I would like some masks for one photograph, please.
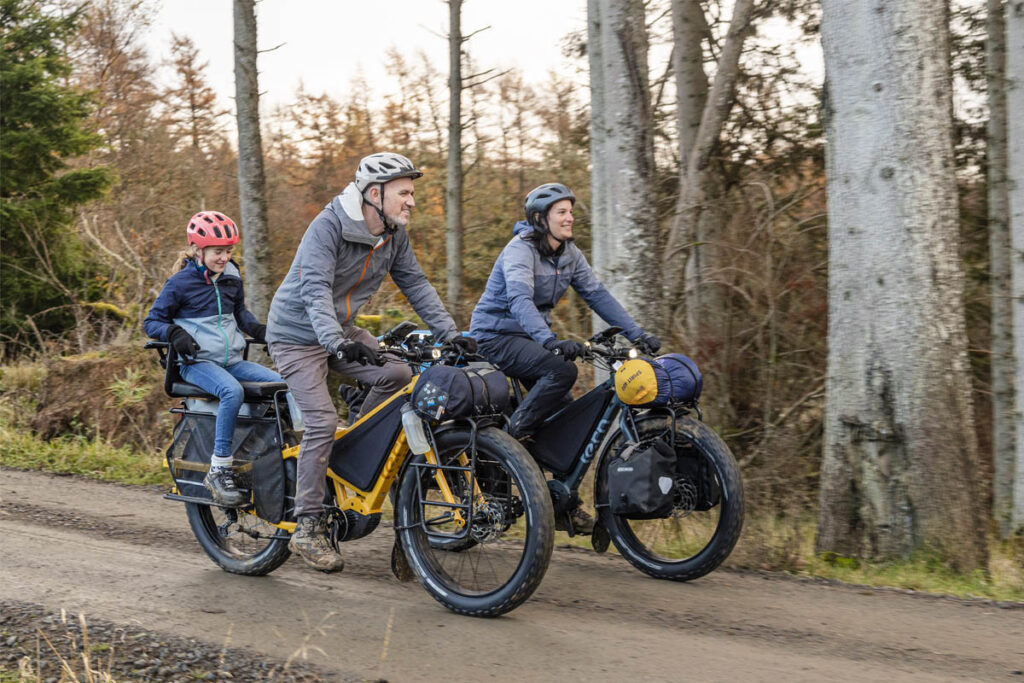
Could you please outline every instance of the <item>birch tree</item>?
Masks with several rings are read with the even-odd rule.
[[[461,57],[462,49],[461,12],[462,0],[448,0],[449,10],[449,116],[446,203],[447,288],[447,306],[452,315],[458,315],[462,276],[462,208],[463,182],[462,151],[462,118],[461,105],[462,83]]]
[[[1008,142],[1008,168],[1007,176],[1009,220],[1012,244],[1011,261],[1013,303],[1012,307],[1015,363],[1015,385],[1017,397],[1024,397],[1024,1],[1012,0],[1007,3],[1006,24],[1006,63]],[[1011,528],[1016,531],[1024,530],[1024,409],[1022,400],[1017,403],[1014,414],[1016,443],[1013,482],[1013,498],[1011,516]]]
[[[656,253],[657,233],[653,195],[653,150],[644,8],[642,0],[588,0],[588,42],[591,89],[592,212],[593,266],[615,297],[644,325],[653,326],[657,297],[650,296],[660,285],[657,269],[650,266],[649,255]]]
[[[247,307],[261,320],[265,320],[269,307],[272,290],[270,271],[264,167],[259,117],[259,100],[257,58],[257,29],[254,0],[234,0],[234,65],[238,135],[238,174],[245,271]]]
[[[829,350],[826,389],[825,442],[821,475],[818,550],[876,558],[905,558],[918,549],[930,549],[963,571],[985,566],[985,527],[977,484],[979,465],[968,370],[963,301],[963,281],[958,250],[958,212],[953,160],[948,19],[944,0],[856,1],[824,0],[822,34],[826,71],[826,164],[829,231]]]
[[[986,77],[989,114],[986,133],[987,151],[988,218],[991,302],[991,388],[993,417],[992,442],[994,470],[993,477],[993,512],[1002,537],[1009,534],[1012,508],[1015,448],[1014,425],[1014,391],[1013,326],[1010,284],[1011,279],[1008,199],[1006,179],[1007,167],[1007,133],[1005,76],[1006,58],[1006,30],[1003,0],[987,0]]]
[[[721,47],[714,78],[709,91],[702,69],[699,73],[693,60],[703,59],[699,41],[695,49],[692,40],[702,41],[707,31],[701,3],[696,0],[673,0],[673,13],[676,83],[680,104],[677,110],[679,121],[680,176],[675,214],[662,255],[662,270],[664,274],[662,319],[667,320],[686,320],[684,337],[696,337],[700,304],[701,274],[704,268],[700,261],[700,246],[708,237],[699,233],[702,208],[709,180],[707,169],[710,154],[732,106],[743,45],[749,33],[755,8],[755,0],[737,0],[725,39]],[[679,308],[685,302],[687,315],[685,319],[678,316]]]

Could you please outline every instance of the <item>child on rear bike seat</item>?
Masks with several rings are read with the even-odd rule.
[[[247,496],[238,488],[232,468],[231,443],[237,416],[244,396],[240,381],[283,382],[279,374],[256,363],[243,360],[242,353],[246,343],[238,328],[249,334],[256,342],[264,343],[266,328],[245,307],[242,281],[237,264],[231,258],[234,246],[239,240],[239,232],[234,222],[224,214],[214,211],[202,211],[192,216],[187,228],[188,247],[177,259],[174,272],[165,284],[144,322],[145,331],[152,338],[169,343],[179,359],[181,378],[218,398],[220,403],[216,419],[214,448],[209,472],[202,482],[218,504],[227,507],[236,507],[247,503]]]

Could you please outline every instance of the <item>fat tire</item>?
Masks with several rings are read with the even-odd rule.
[[[233,553],[226,549],[218,533],[217,526],[213,518],[211,506],[197,503],[185,503],[188,520],[193,533],[204,551],[216,564],[229,573],[251,576],[260,576],[268,574],[282,565],[290,556],[287,539],[273,539],[260,551],[250,555]]]
[[[531,456],[516,440],[497,428],[487,427],[477,432],[477,450],[498,461],[513,477],[521,495],[527,522],[527,537],[524,541],[525,548],[517,568],[503,585],[483,595],[467,595],[433,571],[433,563],[426,558],[432,547],[416,522],[419,516],[416,467],[406,467],[400,485],[396,515],[400,529],[399,536],[410,564],[420,583],[433,598],[455,613],[478,617],[496,617],[515,609],[532,595],[544,576],[552,553],[554,537],[553,511],[545,479]],[[436,436],[439,451],[467,442],[467,430],[450,430]],[[424,456],[412,456],[421,462]]]
[[[722,438],[705,424],[687,415],[676,420],[676,439],[684,438],[712,464],[718,476],[722,491],[719,504],[722,508],[718,526],[710,541],[700,552],[683,560],[665,561],[654,554],[631,532],[624,517],[612,514],[607,504],[598,507],[600,521],[607,531],[619,553],[637,569],[655,578],[678,581],[687,581],[699,578],[718,568],[729,555],[740,537],[744,515],[744,493],[741,475],[734,457]],[[606,469],[616,447],[624,436],[618,431],[608,442],[601,455],[595,482],[595,501],[607,502]],[[662,431],[667,427],[664,417],[650,417],[637,420],[641,436],[652,431],[652,422],[659,421]]]

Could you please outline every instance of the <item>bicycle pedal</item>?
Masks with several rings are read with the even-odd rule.
[[[403,583],[413,581],[416,577],[410,565],[399,540],[396,538],[392,549],[391,558],[391,569],[396,578]]]
[[[606,552],[610,544],[610,536],[607,531],[600,522],[595,524],[591,537],[592,546],[596,553],[601,554]]]

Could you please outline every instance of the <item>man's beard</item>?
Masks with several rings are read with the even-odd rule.
[[[397,215],[384,214],[388,222],[391,226],[404,228],[408,225],[410,218],[403,218],[401,210]]]

